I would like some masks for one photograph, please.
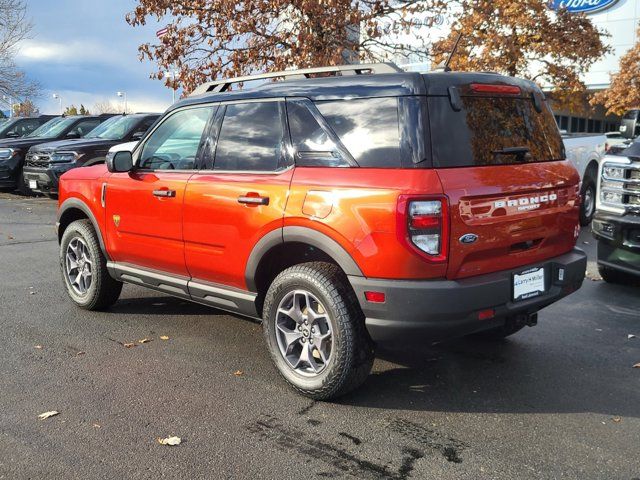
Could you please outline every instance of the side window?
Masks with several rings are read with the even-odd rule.
[[[214,163],[214,170],[257,171],[275,171],[286,165],[286,160],[284,148],[284,136],[281,112],[281,102],[272,101],[270,102],[253,102],[227,105],[226,110],[218,138]]]
[[[77,123],[76,126],[71,129],[67,134],[76,134],[82,137],[84,136],[96,127],[101,123],[99,119],[85,119],[87,120],[82,120]]]
[[[147,117],[138,125],[132,133],[133,134],[142,134],[146,133],[146,132],[157,119],[157,117]]]
[[[290,132],[296,159],[296,166],[325,166],[330,167],[349,166],[348,162],[343,158],[338,147],[332,140],[329,135],[303,102],[287,101],[287,112]]]
[[[317,101],[315,105],[356,161],[362,167],[396,168],[401,166],[400,136],[398,114],[398,98],[368,98],[362,99],[335,101]]]
[[[17,122],[7,133],[14,133],[21,137],[30,133],[39,127],[39,121],[36,119],[28,119]]]
[[[178,170],[193,169],[201,140],[209,119],[215,107],[208,106],[181,110],[172,114],[161,123],[148,138],[143,147],[138,163],[140,168],[147,169],[170,170],[174,169]]]

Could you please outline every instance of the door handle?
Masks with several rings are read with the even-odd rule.
[[[159,190],[155,190],[153,191],[153,195],[157,197],[175,197],[176,195],[176,191],[174,190],[161,189]]]
[[[238,203],[250,205],[269,205],[269,197],[255,196],[246,195],[238,197]]]

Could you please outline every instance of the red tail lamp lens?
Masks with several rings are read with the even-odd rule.
[[[472,92],[476,93],[499,94],[513,94],[517,95],[521,93],[520,87],[512,85],[481,84],[471,84],[471,88]]]
[[[365,292],[365,296],[366,300],[372,303],[384,303],[386,299],[385,294],[384,292],[366,291]]]
[[[485,309],[487,310],[483,310],[478,313],[478,319],[481,320],[487,320],[493,318],[495,315],[495,310],[493,309]]]

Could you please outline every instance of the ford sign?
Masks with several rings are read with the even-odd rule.
[[[551,0],[549,3],[550,8],[557,10],[564,8],[568,11],[574,13],[592,13],[612,7],[619,0]]]

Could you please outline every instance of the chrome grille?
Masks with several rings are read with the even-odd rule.
[[[604,162],[602,172],[600,197],[603,204],[612,207],[629,211],[640,211],[640,162],[626,159],[622,161],[609,160]],[[621,169],[623,173],[620,178],[607,175],[606,168]]]
[[[29,167],[48,167],[50,160],[50,154],[42,153],[28,153],[25,160],[25,165]]]

